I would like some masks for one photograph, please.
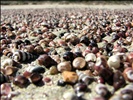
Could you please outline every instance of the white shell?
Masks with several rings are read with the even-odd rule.
[[[85,61],[88,61],[86,62],[91,61],[96,61],[96,57],[95,54],[91,53],[88,53],[85,57]]]
[[[72,67],[69,61],[64,61],[66,62],[62,62],[57,65],[57,68],[59,72],[67,71],[71,71]]]
[[[7,66],[8,65],[12,66],[14,61],[13,60],[8,58],[9,59],[6,59],[2,62],[1,67],[3,68]]]
[[[118,68],[120,67],[120,57],[118,55],[114,55],[110,57],[109,58],[107,62],[107,63],[109,67],[113,67],[117,69]]]

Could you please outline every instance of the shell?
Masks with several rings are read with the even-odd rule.
[[[62,73],[62,77],[64,82],[72,83],[76,83],[78,80],[78,75],[74,72],[67,71],[63,71]]]
[[[21,51],[17,51],[13,53],[12,58],[14,60],[17,62],[22,62],[32,60],[36,58],[36,56],[30,53]]]
[[[78,97],[82,96],[84,93],[85,92],[86,92],[88,88],[87,86],[88,85],[83,82],[79,82],[81,83],[78,83],[74,85],[74,89]]]
[[[39,65],[43,65],[47,68],[48,68],[53,65],[56,65],[57,64],[51,57],[46,54],[42,54],[44,55],[40,55],[37,60]]]
[[[57,65],[57,68],[59,72],[67,71],[71,71],[72,67],[69,61],[64,61],[66,62],[62,62]]]
[[[18,68],[10,66],[6,66],[5,69],[5,75],[11,75],[18,70]]]
[[[93,53],[88,53],[85,57],[85,61],[87,62],[92,61],[96,61],[96,55]]]
[[[29,81],[27,78],[21,75],[19,75],[15,77],[13,81],[13,85],[14,84],[18,86],[21,88],[25,87]]]
[[[127,67],[124,71],[123,73],[125,80],[128,80],[129,82],[133,82],[133,69],[131,67]]]
[[[123,91],[122,89],[120,93],[123,100],[133,100],[133,91],[130,89],[123,89]]]
[[[126,84],[126,82],[121,72],[120,71],[116,71],[114,74],[113,79],[113,85],[116,91],[117,90],[120,88],[125,86]]]
[[[95,89],[96,93],[104,97],[109,93],[107,92],[109,92],[107,88],[104,84],[100,84],[100,83],[96,85]]]
[[[6,59],[2,62],[1,67],[3,68],[9,65],[10,66],[11,66],[15,65],[15,61],[9,58],[7,59]]]
[[[8,80],[7,76],[6,76],[2,73],[0,71],[0,84],[7,82]]]
[[[73,67],[77,69],[81,69],[85,67],[86,63],[85,59],[81,57],[78,57],[74,59],[72,63]]]
[[[27,69],[25,70],[31,73],[44,73],[45,72],[45,68],[41,66],[31,65],[33,64],[29,65]]]
[[[112,67],[116,69],[120,67],[120,57],[118,55],[114,55],[110,57],[109,58],[107,62],[107,63],[109,67]]]
[[[37,83],[41,81],[42,79],[42,75],[41,75],[38,73],[34,73],[30,75],[29,80],[31,83]]]
[[[10,58],[12,57],[13,53],[8,49],[4,49],[2,53],[6,56]]]

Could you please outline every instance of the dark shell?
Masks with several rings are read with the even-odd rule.
[[[47,68],[48,68],[53,65],[56,65],[57,64],[51,57],[46,54],[42,54],[44,55],[40,55],[38,59],[37,59],[39,64],[42,65],[43,65]]]
[[[72,61],[74,58],[74,54],[71,52],[68,51],[63,54],[63,59],[64,59],[68,61]]]
[[[5,75],[0,72],[0,85],[8,81],[7,80],[7,79]]]
[[[65,86],[66,84],[67,83],[62,80],[58,80],[57,85],[60,86]]]
[[[86,92],[87,90],[87,86],[84,82],[80,82],[80,83],[75,84],[74,89],[76,93],[79,92]]]
[[[21,75],[19,75],[15,77],[13,81],[14,84],[22,88],[23,87],[25,87],[29,81],[27,78]]]
[[[32,67],[31,73],[44,73],[45,72],[45,68],[38,66],[33,68]]]
[[[29,78],[32,83],[37,83],[41,81],[42,79],[42,75],[41,75],[38,73],[33,73]]]
[[[87,47],[88,46],[90,42],[89,40],[90,39],[85,36],[82,36],[80,39],[80,43],[84,43]]]
[[[114,74],[113,79],[113,85],[115,89],[116,90],[117,90],[122,87],[126,85],[125,79],[124,78],[121,72],[120,71],[116,71]]]

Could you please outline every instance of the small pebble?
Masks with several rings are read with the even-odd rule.
[[[67,71],[63,71],[62,76],[64,81],[70,83],[76,83],[78,80],[78,75],[74,72]]]
[[[51,66],[49,70],[51,75],[54,75],[58,73],[57,67],[55,66]]]

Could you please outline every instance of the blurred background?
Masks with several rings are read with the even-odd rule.
[[[75,3],[79,4],[80,3],[89,5],[102,4],[125,4],[123,5],[129,4],[133,4],[133,0],[124,0],[126,1],[122,0],[15,0],[17,1],[13,0],[1,0],[1,5],[22,5],[35,4],[33,5],[50,3],[52,4],[53,3],[66,4]]]

